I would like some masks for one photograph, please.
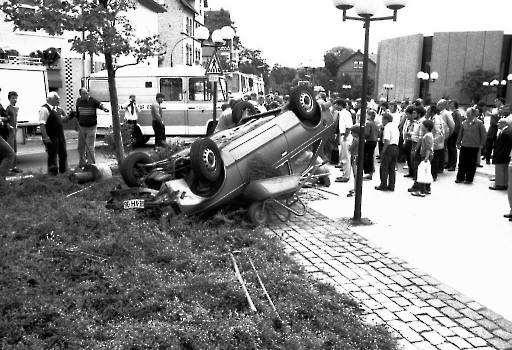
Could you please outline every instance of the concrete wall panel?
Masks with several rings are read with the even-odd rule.
[[[461,80],[464,73],[464,68],[466,56],[466,47],[467,33],[456,32],[450,34],[450,47],[448,55],[447,69],[445,73],[446,75],[446,81],[442,93],[445,97],[454,98],[462,102],[462,94],[456,83]]]

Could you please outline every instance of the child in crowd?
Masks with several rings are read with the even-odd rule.
[[[351,127],[351,133],[353,138],[352,143],[349,149],[350,154],[350,158],[353,176],[354,176],[354,189],[350,190],[348,194],[347,193],[347,197],[351,197],[353,196],[355,192],[357,173],[358,161],[359,139],[360,125],[356,125]]]
[[[420,153],[422,161],[426,163],[430,161],[433,157],[433,135],[432,131],[434,127],[434,122],[431,120],[424,120],[421,127],[425,128],[425,133],[422,139]],[[423,183],[418,180],[418,189],[410,194],[421,197],[425,197],[426,194],[430,194],[430,184]]]

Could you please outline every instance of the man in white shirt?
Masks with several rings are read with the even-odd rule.
[[[383,137],[384,143],[381,155],[380,174],[381,184],[374,188],[381,191],[394,191],[396,178],[396,166],[398,154],[399,132],[397,124],[393,122],[393,117],[389,112],[385,112],[382,117],[382,122],[384,126]]]
[[[129,98],[129,101],[124,104],[123,107],[125,111],[124,121],[129,124],[135,124],[138,118],[138,114],[140,111],[138,105],[137,107],[136,99],[135,95],[131,94]]]
[[[353,125],[352,117],[351,113],[347,109],[347,105],[346,100],[340,98],[335,101],[334,104],[335,109],[338,111],[339,125],[339,139],[340,149],[339,164],[335,167],[341,168],[342,176],[338,179],[335,180],[338,182],[348,182],[350,175],[350,161],[349,148],[352,141],[352,135],[350,134],[350,130]]]

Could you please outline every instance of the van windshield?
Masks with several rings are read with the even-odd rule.
[[[232,93],[236,93],[240,92],[240,78],[238,73],[228,73],[226,75],[227,91],[229,91]]]

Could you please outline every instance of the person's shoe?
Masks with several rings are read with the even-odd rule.
[[[507,187],[505,186],[489,186],[489,189],[493,190],[504,191],[502,190],[507,190]]]
[[[339,168],[337,169],[342,168],[342,165],[338,165],[340,164],[336,165],[335,164],[335,168]]]
[[[490,164],[490,161],[488,160],[486,160],[486,164]]]
[[[512,217],[512,213],[508,213],[510,214],[505,214],[503,215],[506,219],[507,218],[511,219]]]
[[[406,165],[404,165],[403,168],[404,170],[408,170],[410,168]]]
[[[17,173],[21,173],[24,171],[16,167],[15,167],[11,169],[12,172]]]
[[[412,178],[414,176],[411,174],[406,174],[402,177],[408,178]]]
[[[431,193],[431,189],[425,189],[423,193],[426,195],[430,195]]]
[[[414,187],[409,188],[408,191],[408,192],[413,193],[411,192],[416,192],[418,191],[418,187],[412,186]]]
[[[484,166],[480,164],[475,165],[480,168],[481,168]]]
[[[348,182],[349,180],[349,178],[345,177],[337,177],[335,180],[335,182]]]
[[[393,192],[394,192],[394,187],[392,187],[388,186],[387,189],[388,191]]]
[[[464,181],[464,184],[472,184],[472,181]]]
[[[363,178],[367,180],[372,180],[372,175],[367,175],[367,176]]]
[[[488,180],[492,181],[495,181],[495,177],[492,177]]]
[[[378,185],[380,186],[375,186],[375,189],[381,191],[388,191],[388,188],[384,186]]]
[[[463,180],[456,179],[455,182],[455,183],[459,183],[463,182]],[[464,181],[464,182],[465,182],[466,181]]]
[[[421,197],[425,197],[425,194],[419,191],[414,191],[416,192],[412,192],[411,195]]]
[[[510,219],[508,220],[512,222],[512,218],[508,218]]]
[[[450,172],[452,172],[456,170],[454,167],[449,167],[448,170]]]

